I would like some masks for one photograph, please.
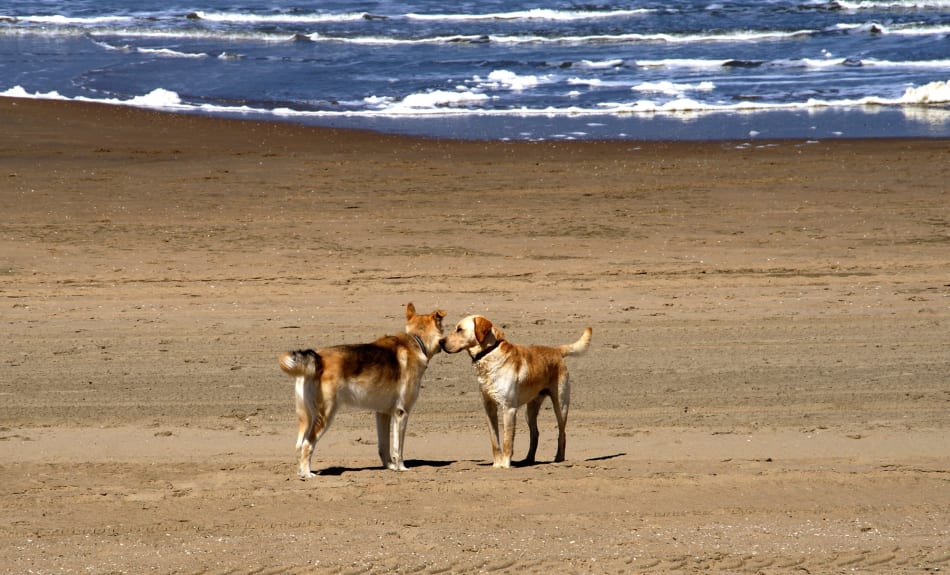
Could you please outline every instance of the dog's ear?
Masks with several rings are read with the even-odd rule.
[[[492,325],[491,321],[483,317],[479,316],[474,319],[474,331],[476,340],[480,345],[492,331]]]
[[[441,310],[436,310],[435,315],[439,320],[443,320],[446,316],[447,315],[445,311]]]
[[[406,309],[406,318],[407,320],[411,319],[416,315],[416,311],[414,306],[411,302],[407,304]]]

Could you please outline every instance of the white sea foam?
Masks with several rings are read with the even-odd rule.
[[[200,19],[213,22],[248,23],[318,23],[359,21],[372,17],[367,13],[363,12],[316,14],[288,14],[284,13],[274,14],[255,14],[249,13],[215,12],[196,11],[194,14]]]
[[[928,25],[922,26],[916,25],[894,26],[887,28],[885,32],[893,35],[912,36],[942,36],[950,34],[950,24],[943,24],[939,25]]]
[[[599,61],[582,60],[574,64],[573,67],[584,69],[597,70],[615,68],[623,65],[624,61],[621,59],[609,59],[611,60]]]
[[[309,117],[365,117],[454,116],[462,115],[539,117],[644,114],[697,114],[715,112],[733,112],[775,110],[799,110],[872,106],[892,106],[938,104],[950,102],[950,81],[940,81],[909,89],[899,98],[868,97],[857,99],[828,100],[812,99],[802,102],[784,104],[755,102],[743,102],[728,104],[710,104],[682,96],[666,102],[643,100],[628,102],[603,102],[590,109],[576,106],[560,108],[550,107],[534,109],[524,107],[501,109],[492,109],[481,105],[492,99],[489,95],[475,91],[434,91],[410,95],[400,100],[388,98],[368,98],[375,106],[375,110],[324,111],[301,111],[284,107],[270,110],[245,106],[197,105],[184,103],[176,92],[158,88],[147,94],[125,100],[113,99],[94,99],[78,97],[74,100],[126,105],[163,110],[182,111],[192,110],[216,113],[304,118]],[[0,96],[22,98],[68,100],[57,92],[31,93],[19,86],[0,92]],[[948,114],[944,113],[938,117],[945,119]]]
[[[69,100],[55,91],[43,93],[41,92],[29,92],[21,86],[17,85],[2,92],[0,92],[0,96],[15,98],[35,99]]]
[[[166,89],[158,88],[145,95],[136,97],[122,102],[134,106],[153,108],[176,108],[182,106],[182,101],[177,93]]]
[[[555,36],[525,35],[518,36],[502,35],[490,35],[491,42],[502,44],[561,44],[574,45],[597,44],[631,44],[648,42],[676,44],[699,43],[715,43],[736,42],[751,43],[765,41],[778,41],[815,34],[816,30],[778,31],[765,31],[743,30],[741,31],[725,31],[718,33],[691,34],[655,33],[637,33]]]
[[[496,20],[538,20],[571,21],[607,19],[642,15],[656,12],[652,9],[610,10],[580,10],[576,11],[536,8],[527,10],[494,13],[476,14],[430,14],[410,13],[406,15],[407,19],[433,21],[473,21]]]
[[[204,53],[187,53],[165,48],[154,49],[152,48],[137,48],[136,51],[143,54],[157,55],[157,56],[181,58],[206,58],[208,55]]]
[[[610,10],[562,10],[538,8],[518,11],[474,14],[452,13],[405,13],[381,14],[364,12],[318,13],[286,13],[264,14],[233,12],[195,11],[194,15],[200,19],[215,22],[238,23],[316,23],[349,22],[364,20],[402,19],[435,22],[485,21],[500,20],[529,20],[573,21],[593,20],[635,16],[656,12],[652,9]]]
[[[438,90],[429,92],[413,94],[407,96],[401,100],[392,104],[387,110],[394,113],[401,113],[426,110],[432,111],[451,107],[456,108],[470,104],[483,102],[489,100],[489,95],[467,91],[449,91]]]
[[[179,111],[191,109],[198,109],[202,107],[183,104],[178,94],[169,90],[158,88],[144,95],[124,100],[112,98],[98,99],[84,97],[68,98],[61,95],[56,91],[44,93],[38,92],[31,93],[18,85],[0,93],[0,96],[20,98],[47,100],[69,100],[131,106],[154,109],[171,109]]]
[[[118,45],[111,44],[107,42],[103,41],[96,40],[92,40],[93,44],[94,44],[106,50],[111,51],[129,52],[132,51],[132,47],[128,44]]]
[[[906,23],[902,24],[898,23],[890,24],[886,25],[879,22],[866,22],[864,23],[839,23],[832,27],[833,30],[848,32],[856,32],[880,35],[903,36],[911,36],[915,37],[924,36],[940,36],[950,33],[950,24],[936,24]]]
[[[87,17],[69,17],[61,15],[28,15],[16,17],[16,20],[23,22],[37,23],[59,25],[95,25],[119,23],[133,22],[135,18],[128,16],[109,16]]]
[[[632,87],[633,91],[644,92],[652,92],[670,95],[682,94],[686,92],[693,91],[708,92],[714,90],[715,86],[713,82],[705,81],[698,84],[678,83],[667,81],[659,82],[644,82]]]
[[[636,60],[635,65],[639,67],[650,68],[673,68],[696,69],[701,69],[720,68],[727,64],[731,60],[725,59],[693,59],[671,58],[670,59],[654,60]]]
[[[950,80],[946,81],[937,81],[929,83],[923,86],[908,88],[900,99],[901,102],[907,104],[918,104],[941,103],[950,102]]]
[[[885,10],[908,11],[940,9],[946,9],[950,8],[950,0],[863,0],[859,1],[841,0],[837,0],[833,3],[848,11],[856,12],[864,10]]]
[[[597,78],[581,78],[576,77],[567,79],[567,85],[580,85],[592,87],[602,87],[608,85],[607,81]]]
[[[551,76],[523,75],[519,75],[507,70],[497,70],[491,72],[486,79],[476,76],[472,79],[482,88],[503,89],[520,91],[534,87],[542,83],[546,83],[551,81]]]

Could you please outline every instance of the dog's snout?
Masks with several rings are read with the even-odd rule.
[[[439,344],[440,348],[444,351],[445,350],[446,338],[444,337],[439,340]]]

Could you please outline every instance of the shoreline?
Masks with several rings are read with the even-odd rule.
[[[648,114],[559,116],[555,117],[485,116],[409,117],[394,118],[380,117],[290,118],[258,113],[210,113],[197,110],[166,110],[120,103],[0,96],[0,99],[118,107],[158,113],[234,121],[261,122],[322,129],[341,129],[438,140],[487,142],[554,142],[577,141],[650,142],[716,142],[740,140],[758,141],[793,140],[911,139],[950,139],[950,112],[939,108],[871,106],[855,107],[851,109],[769,110],[722,112],[715,111],[690,114],[654,113]]]
[[[419,118],[336,118],[295,120],[302,125],[372,130],[382,133],[445,139],[466,139],[479,141],[668,141],[711,142],[738,140],[765,141],[806,139],[810,140],[950,138],[950,112],[939,108],[913,107],[864,106],[851,109],[832,108],[803,110],[712,111],[691,113],[652,113],[616,115],[589,115],[545,117],[498,116]]]

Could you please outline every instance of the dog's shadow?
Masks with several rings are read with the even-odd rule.
[[[511,466],[514,468],[524,468],[538,466],[553,465],[557,463],[552,460],[550,461],[533,461],[519,460],[517,461],[512,461]],[[605,461],[621,457],[626,455],[625,451],[620,453],[612,454],[584,459],[581,461],[588,462]],[[484,462],[477,465],[485,467],[492,467],[492,462]]]
[[[385,469],[380,465],[359,467],[333,466],[315,472],[319,476],[339,476],[351,472],[376,471]],[[405,464],[407,468],[427,467],[436,468],[446,467],[461,462],[453,460],[407,460]],[[550,465],[556,464],[554,461],[537,461],[529,462],[522,460],[512,462],[512,467],[517,468]],[[589,458],[582,460],[585,462],[605,461],[621,457],[627,454],[622,452],[607,455]],[[491,467],[493,463],[489,462],[479,462],[475,465],[482,467]]]
[[[332,466],[316,472],[318,476],[339,476],[349,472],[357,472],[386,469],[381,465],[373,465],[375,466],[356,467]],[[444,461],[440,460],[406,460],[405,464],[407,468],[428,467],[439,468],[449,466],[458,462],[448,460]]]
[[[627,455],[624,451],[619,453],[613,454],[595,457],[589,458],[584,460],[585,462],[589,462],[604,461],[613,459],[621,457]]]

